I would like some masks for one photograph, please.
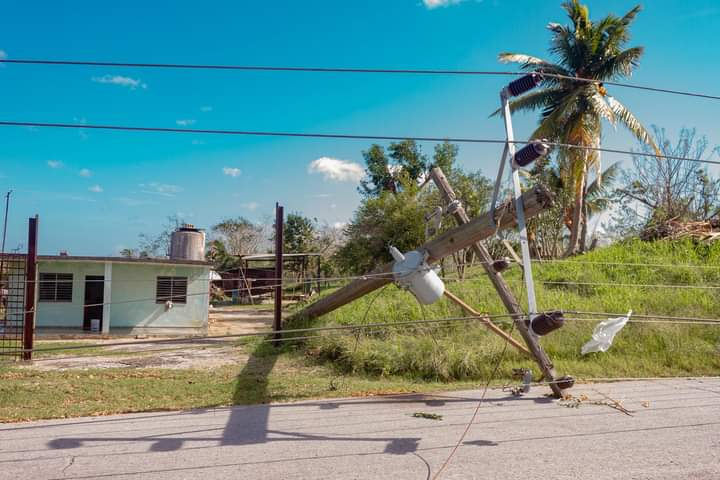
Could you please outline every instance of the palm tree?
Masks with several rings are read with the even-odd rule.
[[[600,147],[603,119],[614,127],[619,123],[629,130],[640,141],[654,146],[651,136],[630,110],[607,92],[602,82],[629,76],[638,64],[643,52],[643,47],[624,48],[630,37],[629,27],[640,10],[638,5],[621,17],[609,15],[597,22],[590,21],[588,8],[574,0],[562,4],[573,24],[566,26],[551,22],[548,27],[552,32],[550,52],[557,59],[555,63],[525,54],[503,53],[499,55],[499,61],[520,63],[522,69],[535,71],[544,74],[540,88],[519,97],[511,102],[511,111],[540,110],[542,116],[532,138],[545,138],[552,142],[575,145],[581,147]],[[595,168],[599,177],[601,170],[600,154],[596,151],[580,148],[557,148],[557,158],[564,184],[570,188],[573,196],[570,227],[570,238],[565,255],[576,253],[584,219],[586,188],[588,169]],[[573,78],[581,78],[585,81],[577,81]]]

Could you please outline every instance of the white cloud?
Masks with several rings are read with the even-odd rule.
[[[88,169],[86,168],[84,168],[79,171],[79,175],[83,177],[90,177],[92,176],[92,172]]]
[[[236,177],[240,176],[242,172],[239,168],[231,167],[223,167],[222,171],[224,175],[232,177]]]
[[[314,198],[328,198],[332,197],[332,194],[322,193],[318,193],[320,194],[316,194],[310,195]]]
[[[99,185],[96,184],[88,188],[89,191],[95,193],[101,193],[103,192],[103,188]]]
[[[336,222],[331,226],[335,229],[342,229],[346,227],[347,226],[347,222]]]
[[[322,173],[325,180],[340,181],[349,181],[358,182],[364,175],[364,168],[359,164],[349,161],[326,157],[322,157],[311,162],[308,168],[308,173]]]
[[[94,82],[106,84],[112,84],[127,87],[133,90],[138,88],[147,89],[147,84],[138,79],[117,75],[110,75],[108,74],[101,77],[93,77],[90,79]]]
[[[190,126],[196,123],[196,120],[192,119],[183,119],[179,120],[176,120],[176,124],[180,126]]]
[[[452,5],[460,3],[465,0],[423,0],[424,5],[429,9],[434,9],[440,7],[446,7]]]
[[[7,54],[4,50],[0,50],[0,59],[5,59],[7,58]]]
[[[139,184],[139,187],[143,188],[142,192],[146,193],[171,197],[183,191],[183,189],[177,185],[158,183],[160,182],[153,182],[146,184]]]
[[[57,169],[62,167],[63,165],[64,164],[60,161],[54,160],[49,160],[48,159],[47,164],[50,168]]]
[[[337,204],[334,203],[330,205],[331,210],[332,209],[336,209],[337,208]]]
[[[243,203],[239,205],[242,209],[243,208],[253,211],[256,210],[259,206],[260,205],[256,202],[252,201],[251,202]]]
[[[206,106],[201,106],[200,109],[201,112],[209,112],[213,110],[213,107],[208,105]]]

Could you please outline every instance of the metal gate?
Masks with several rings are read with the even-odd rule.
[[[25,305],[27,285],[26,276],[26,262],[27,256],[23,254],[1,254],[0,259],[0,361],[21,358],[23,351],[23,339],[25,323]]]

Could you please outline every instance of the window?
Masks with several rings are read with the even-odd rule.
[[[174,303],[183,304],[187,303],[187,277],[179,277],[159,276],[157,277],[156,292],[156,303],[161,304],[165,304],[168,300]]]
[[[63,273],[39,273],[39,301],[44,302],[72,302],[73,278],[73,274]]]

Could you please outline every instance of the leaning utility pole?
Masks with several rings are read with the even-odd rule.
[[[461,249],[470,247],[479,241],[495,235],[497,231],[517,227],[513,203],[507,203],[470,220],[466,224],[460,225],[426,242],[417,249],[427,254],[427,263],[432,264]],[[394,281],[392,273],[393,262],[381,266],[364,276],[353,281],[344,287],[310,305],[296,314],[295,318],[312,319],[328,313]],[[539,185],[524,192],[522,196],[526,218],[532,218],[552,206],[552,194],[545,188]]]
[[[479,258],[480,262],[508,312],[512,317],[518,330],[532,353],[546,381],[550,382],[550,386],[555,395],[562,396],[564,392],[555,381],[556,375],[553,364],[538,342],[536,337],[529,332],[525,322],[526,316],[500,272],[496,271],[493,265],[493,259],[483,244],[478,241],[472,245],[472,249]],[[431,171],[430,176],[440,192],[443,202],[446,206],[447,211],[452,214],[459,225],[469,224],[470,220],[462,205],[457,199],[456,195],[440,167],[434,167]]]

